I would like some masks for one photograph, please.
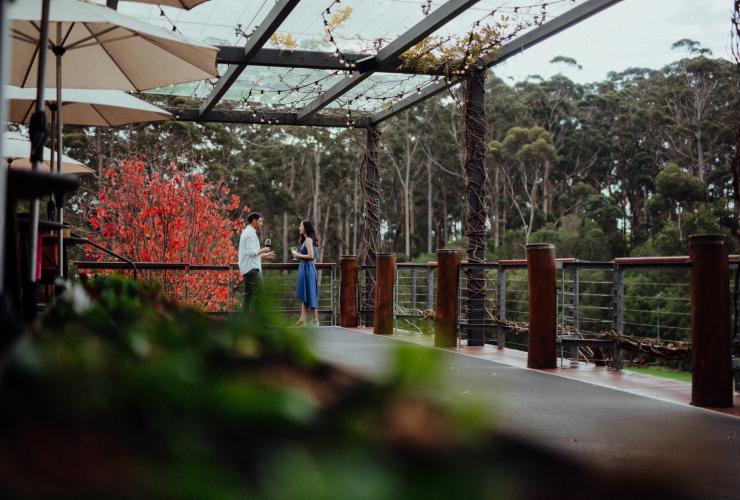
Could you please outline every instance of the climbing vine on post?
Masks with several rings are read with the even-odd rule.
[[[486,219],[485,196],[486,172],[484,163],[486,150],[486,128],[484,102],[484,82],[486,73],[484,68],[475,68],[470,72],[465,84],[464,95],[464,115],[465,155],[466,209],[465,232],[467,239],[467,257],[470,264],[484,263],[486,259],[485,224]],[[466,272],[467,282],[466,306],[468,315],[468,345],[483,345],[485,333],[484,327],[485,317],[484,307],[486,291],[485,268],[468,268]]]
[[[366,271],[361,295],[362,299],[361,306],[361,311],[367,311],[362,314],[365,325],[372,324],[373,316],[375,288],[375,272],[376,256],[380,249],[380,183],[378,153],[378,147],[382,133],[377,126],[367,127],[367,143],[363,160],[361,181],[364,205],[364,213],[361,226],[361,238],[358,250],[358,258],[360,266],[371,266]]]

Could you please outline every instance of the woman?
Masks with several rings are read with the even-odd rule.
[[[304,220],[299,226],[300,242],[301,243],[300,250],[292,252],[293,257],[299,260],[298,278],[296,292],[296,297],[302,301],[301,314],[298,323],[300,325],[306,325],[306,316],[307,310],[311,311],[313,318],[313,324],[318,326],[318,280],[315,262],[319,241],[314,228],[312,222],[308,220]]]

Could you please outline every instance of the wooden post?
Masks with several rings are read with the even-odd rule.
[[[359,326],[358,305],[358,262],[356,256],[340,256],[340,327],[353,328]]]
[[[394,328],[394,312],[393,293],[395,277],[396,263],[396,258],[395,254],[376,254],[376,270],[375,303],[374,326],[374,333],[384,335],[393,334]]]
[[[556,368],[557,293],[557,279],[555,261],[555,247],[550,244],[533,244],[526,246],[526,251],[528,274],[529,304],[529,341],[527,367],[532,368]]]
[[[457,347],[457,329],[459,273],[461,257],[458,250],[437,250],[438,274],[435,309],[434,326],[435,335],[434,340],[434,345],[440,347]]]
[[[729,295],[729,266],[727,246],[725,236],[708,234],[689,236],[689,254],[691,261],[692,367],[693,365],[691,404],[704,407],[733,407],[731,356]]]
[[[470,264],[484,263],[486,259],[486,246],[485,233],[486,213],[485,194],[486,176],[485,163],[486,147],[485,94],[484,85],[486,69],[476,68],[470,74],[466,82],[464,98],[464,125],[466,154],[464,167],[466,184],[466,214],[465,231],[467,238],[467,257]],[[468,341],[468,346],[483,346],[485,339],[485,322],[486,274],[485,269],[472,267],[466,270],[467,279]]]
[[[376,126],[367,127],[367,140],[365,153],[363,159],[363,166],[361,178],[364,211],[361,223],[361,237],[358,250],[358,258],[360,266],[367,266],[364,278],[362,299],[363,321],[365,325],[374,324],[373,317],[375,293],[376,266],[376,255],[380,250],[380,190],[379,157],[378,149],[381,136],[380,129]]]

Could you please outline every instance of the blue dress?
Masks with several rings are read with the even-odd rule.
[[[316,268],[314,260],[307,260],[301,259],[299,263],[296,296],[306,307],[313,309],[318,309],[318,281]],[[308,251],[306,245],[305,240],[299,252],[304,255],[308,255]],[[316,247],[314,247],[314,256],[316,252]]]

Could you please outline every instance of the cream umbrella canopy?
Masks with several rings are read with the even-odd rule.
[[[56,86],[58,102],[62,102],[62,87],[89,89],[143,90],[218,76],[216,65],[216,48],[187,40],[178,34],[143,22],[102,6],[77,0],[24,0],[13,5],[10,11],[12,42],[12,53],[10,83],[22,87],[37,86]],[[58,108],[56,128],[58,158],[62,156],[63,108]],[[37,71],[37,63],[53,55],[56,61],[55,70]],[[59,205],[59,222],[63,223],[63,207]],[[40,22],[47,7],[47,23]],[[35,239],[35,225],[32,229],[32,243]],[[44,35],[48,28],[48,42]],[[60,265],[60,276],[64,273]]]
[[[8,167],[14,168],[29,169],[33,167],[28,157],[28,152],[31,146],[29,140],[24,138],[19,133],[7,132],[3,136],[3,159]],[[94,174],[95,171],[76,160],[64,155],[62,158],[62,174]],[[50,149],[44,147],[43,154],[43,161],[41,165],[41,170],[49,171],[50,167],[51,153]]]
[[[189,10],[209,0],[129,0],[135,2],[169,6],[181,8]]]
[[[64,120],[66,124],[88,126],[119,126],[128,124],[168,120],[172,117],[170,113],[147,102],[119,90],[62,89],[62,99]],[[30,117],[33,112],[36,98],[36,93],[34,89],[26,89],[7,85],[5,93],[10,104],[8,121],[15,123],[28,123]],[[47,98],[47,118],[54,121],[50,108],[55,108],[55,100],[51,104]]]
[[[216,65],[217,49],[185,38],[176,33],[144,22],[99,5],[76,0],[54,0],[50,6],[49,36],[47,53],[49,58],[63,59],[62,69],[46,71],[46,84],[53,88],[57,82],[57,72],[65,87],[72,88],[89,88],[139,91],[218,76]],[[41,0],[25,0],[14,4],[10,10],[12,41],[12,51],[10,84],[23,87],[36,87],[35,65],[38,58],[39,22],[41,15]]]

